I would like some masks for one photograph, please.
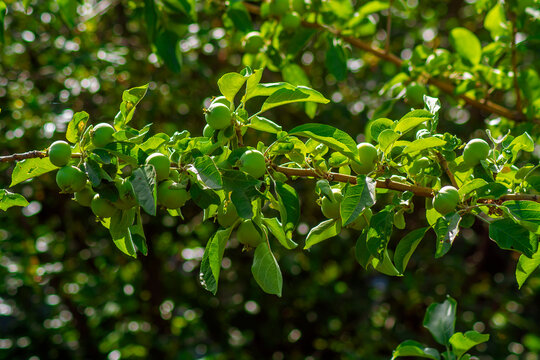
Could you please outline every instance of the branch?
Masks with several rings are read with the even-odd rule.
[[[453,174],[449,168],[448,163],[442,154],[438,152],[436,152],[438,160],[441,166],[447,175],[452,185],[453,186],[457,189],[459,189],[459,187],[457,183]]]
[[[309,177],[326,179],[330,181],[334,181],[347,183],[356,184],[357,180],[356,176],[330,172],[323,174],[318,173],[312,169],[289,168],[272,164],[270,166],[276,171],[284,174],[288,176]],[[431,188],[400,183],[392,181],[389,179],[383,180],[376,180],[376,187],[392,190],[401,191],[409,191],[418,196],[427,197],[433,197],[434,194]]]
[[[332,34],[344,40],[354,47],[361,49],[370,53],[381,59],[392,63],[399,67],[403,65],[403,60],[391,53],[381,49],[374,47],[370,44],[352,36],[344,35],[338,30],[332,27],[306,21],[302,21],[302,26],[315,29],[323,30]],[[463,94],[457,96],[468,104],[483,111],[498,115],[516,121],[526,121],[527,119],[519,112],[514,111],[490,101],[480,101],[469,97]],[[456,97],[455,86],[447,81],[434,78],[428,76],[427,82],[432,85],[449,94]],[[254,14],[260,15],[260,8],[256,5],[244,2],[246,9],[250,12]],[[535,119],[532,121],[540,123],[540,119]]]
[[[0,162],[9,162],[18,161],[31,158],[43,158],[47,157],[47,155],[46,151],[42,151],[34,150],[33,151],[29,151],[24,153],[18,153],[5,156],[0,156]]]
[[[8,162],[19,161],[32,158],[44,158],[48,156],[48,155],[47,151],[43,151],[33,150],[27,152],[21,153],[17,153],[5,156],[0,156],[0,163],[4,162]],[[74,153],[70,156],[73,158],[80,158],[82,154],[78,153]]]

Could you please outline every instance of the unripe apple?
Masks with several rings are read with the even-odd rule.
[[[61,167],[67,165],[71,158],[71,147],[67,142],[63,141],[56,141],[51,144],[48,152],[49,158],[52,164],[56,166]]]
[[[283,28],[287,30],[291,30],[291,31],[296,29],[300,26],[301,22],[301,19],[297,12],[290,12],[288,13],[282,17],[281,22]]]
[[[263,236],[260,231],[255,225],[252,220],[244,220],[239,226],[236,232],[236,236],[239,242],[242,244],[255,248],[263,241]]]
[[[321,203],[321,210],[324,216],[330,219],[336,219],[340,217],[340,206],[343,196],[340,189],[332,189],[334,196],[334,201],[325,196]]]
[[[217,218],[218,222],[222,227],[227,228],[234,224],[234,223],[238,218],[239,217],[236,209],[233,203],[229,202],[226,207],[224,203],[221,204],[218,209]]]
[[[211,126],[215,130],[225,129],[231,125],[232,114],[229,108],[225,105],[221,103],[217,103],[210,106],[205,113],[205,117],[207,124]]]
[[[75,201],[79,203],[81,205],[86,207],[90,206],[92,200],[95,194],[91,187],[91,186],[88,185],[83,189],[74,193],[74,197]]]
[[[269,9],[271,15],[280,16],[282,16],[288,13],[290,8],[289,0],[271,0]]]
[[[406,96],[410,104],[414,107],[422,107],[424,102],[423,97],[426,93],[425,87],[422,85],[414,82],[407,85],[406,90]]]
[[[168,178],[170,169],[170,162],[169,157],[165,155],[160,153],[154,153],[149,156],[146,160],[146,165],[153,165],[155,169],[157,182]]]
[[[230,108],[231,103],[230,102],[225,96],[220,96],[216,97],[212,100],[211,105],[212,105],[220,103]]]
[[[125,179],[117,178],[119,179],[115,179],[115,185],[117,189],[119,194],[119,198],[114,204],[117,208],[125,210],[129,209],[133,207],[137,204],[134,192],[133,186],[129,180]]]
[[[433,199],[433,206],[438,213],[445,215],[455,210],[460,200],[458,191],[455,187],[451,186],[445,186],[440,189]]]
[[[255,54],[259,53],[261,49],[264,45],[264,40],[261,35],[258,31],[252,31],[245,36],[243,43],[244,50],[248,53],[253,54]]]
[[[256,150],[247,150],[240,158],[240,170],[245,172],[250,175],[256,178],[260,178],[262,176],[266,173],[266,162],[264,156],[260,151]]]
[[[110,218],[118,211],[111,201],[101,197],[99,194],[96,194],[92,200],[90,206],[93,213],[97,216],[101,218]]]
[[[113,135],[115,131],[114,127],[107,123],[99,123],[93,128],[91,132],[91,136],[92,144],[96,147],[101,148],[99,147],[104,147],[110,143],[114,140]]]
[[[466,145],[463,152],[463,157],[464,163],[471,167],[477,165],[481,160],[485,160],[489,153],[490,149],[489,144],[485,141],[481,139],[471,139]]]
[[[364,142],[357,145],[358,152],[360,160],[360,164],[353,162],[351,164],[352,169],[358,174],[367,174],[374,170],[378,159],[377,149],[372,144]]]
[[[79,169],[73,166],[64,166],[58,170],[56,176],[56,180],[57,184],[62,191],[66,193],[71,193],[83,190],[86,186],[87,180],[86,174]]]
[[[191,197],[187,190],[183,188],[173,188],[176,184],[171,180],[167,180],[159,184],[157,191],[157,199],[158,203],[166,208],[171,209],[176,209],[182,207]]]

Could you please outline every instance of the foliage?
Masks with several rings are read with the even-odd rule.
[[[140,2],[106,2],[78,4],[74,1],[7,3],[0,19],[5,28],[1,97],[6,98],[0,128],[6,141],[2,162],[18,161],[14,169],[1,176],[15,188],[1,192],[3,265],[8,302],[2,311],[13,319],[31,315],[33,327],[11,323],[12,334],[32,333],[31,340],[5,335],[4,349],[39,351],[39,334],[51,334],[53,345],[45,357],[171,357],[195,357],[219,353],[226,359],[244,348],[240,357],[261,356],[245,345],[258,343],[262,354],[301,359],[316,349],[312,357],[389,358],[390,347],[379,340],[393,328],[409,338],[415,327],[399,316],[447,291],[478,314],[466,317],[472,326],[483,321],[504,335],[480,350],[498,356],[504,352],[538,352],[533,316],[519,314],[534,297],[538,251],[537,123],[540,114],[538,68],[534,37],[539,25],[534,1],[478,2],[455,8],[451,3],[378,2],[283,2],[303,22],[296,24],[278,7],[269,3],[148,1]],[[51,176],[57,168],[47,156],[55,129],[72,145],[72,164],[84,172],[90,184],[84,189],[115,205],[110,217],[97,219],[119,250],[137,260],[115,256],[98,227],[87,235],[71,213],[88,217],[89,209],[81,211],[65,201],[68,196],[54,197]],[[264,240],[256,249],[240,252],[235,233],[240,219],[221,229],[212,221],[224,205],[233,203],[239,218],[251,220]],[[276,353],[279,346],[264,329],[249,328],[240,320],[242,311],[276,324],[279,306],[286,307],[284,333],[291,345]],[[465,354],[464,344],[476,337],[468,333],[441,339],[435,307],[429,308],[425,323],[440,344],[450,346],[457,359]],[[232,120],[199,137],[217,91],[227,99]],[[443,215],[431,207],[431,199],[445,184],[459,188],[459,205]],[[255,178],[242,168],[241,156],[252,149],[265,154],[265,177]],[[489,154],[464,163],[463,148],[473,138],[488,140]],[[183,193],[181,209],[162,209],[158,188],[167,177],[167,194]],[[331,199],[338,188],[342,195],[338,216],[323,220],[317,206]],[[356,143],[374,143],[378,156],[367,172]],[[158,165],[145,160],[157,152],[172,160],[169,175],[156,176]],[[113,141],[93,141],[96,124],[114,124]],[[254,281],[266,292],[284,297],[280,306],[251,289],[247,275],[251,268]],[[191,273],[200,261],[200,282],[218,298],[200,294]],[[227,302],[246,307],[228,311],[240,317],[220,318],[216,310]],[[48,309],[40,315],[24,300],[28,291],[36,293],[32,301]],[[513,268],[523,295],[519,300],[511,287],[509,269]],[[368,322],[351,335],[351,313]],[[353,260],[384,275],[354,272]],[[329,309],[337,295],[343,302],[343,309]],[[256,29],[259,43],[248,47],[248,40]],[[306,320],[321,329],[297,328]],[[482,293],[496,291],[495,299],[484,300]],[[101,300],[94,296],[106,290],[109,297]],[[510,254],[496,252],[488,240]],[[496,312],[480,306],[488,300]],[[435,239],[434,249],[422,239]],[[22,217],[14,206],[25,206]],[[370,346],[358,347],[369,336]],[[41,175],[42,182],[26,181]],[[23,220],[31,225],[15,226]],[[358,309],[372,309],[368,315]]]

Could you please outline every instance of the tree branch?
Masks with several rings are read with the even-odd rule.
[[[514,111],[490,101],[480,101],[469,97],[464,94],[456,95],[454,85],[445,80],[428,77],[427,80],[428,83],[451,95],[459,98],[463,100],[468,104],[483,111],[498,115],[516,121],[527,121],[521,112]],[[370,44],[352,36],[344,35],[337,29],[321,24],[302,21],[302,26],[315,29],[323,30],[332,34],[344,40],[354,47],[361,49],[370,53],[381,59],[392,63],[399,67],[404,63],[400,58],[393,54],[384,50],[374,47]],[[244,2],[246,9],[251,13],[260,15],[260,8],[256,5]],[[533,119],[534,122],[540,123],[540,119]]]
[[[48,156],[48,155],[47,151],[43,151],[33,150],[26,152],[22,153],[18,153],[4,156],[0,156],[0,163],[3,162],[8,162],[19,161],[32,158],[44,158]],[[70,156],[73,158],[77,158],[81,157],[81,153],[74,153]]]
[[[438,160],[441,166],[447,175],[452,185],[453,186],[457,189],[459,189],[457,183],[453,174],[449,168],[448,163],[444,157],[440,152],[436,152]]]
[[[323,174],[318,173],[312,169],[289,168],[272,164],[270,166],[276,171],[284,174],[288,176],[309,177],[326,179],[329,181],[345,182],[346,183],[356,184],[357,180],[356,176],[342,174],[338,173],[330,172]],[[409,191],[418,196],[427,197],[433,197],[435,192],[430,188],[400,183],[392,181],[389,179],[383,180],[376,180],[376,187],[386,189],[400,191]]]

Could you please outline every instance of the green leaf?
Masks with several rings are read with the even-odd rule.
[[[249,98],[250,98],[253,93],[255,93],[263,74],[264,68],[260,68],[262,69],[257,69],[253,70],[253,73],[248,77],[247,81],[245,94],[241,101],[245,103]]]
[[[155,0],[144,0],[145,5],[144,8],[144,15],[148,36],[148,37],[153,43],[155,34],[157,28],[156,23],[157,25],[157,16]]]
[[[128,123],[132,120],[136,107],[138,104],[146,94],[148,88],[148,84],[138,87],[132,88],[123,92],[122,99],[123,100],[120,106],[120,117],[117,116],[114,121],[115,127],[120,128],[124,127]]]
[[[368,125],[371,136],[375,141],[379,142],[378,138],[383,131],[386,130],[392,130],[394,126],[394,122],[390,119],[386,118],[380,118],[378,119],[373,121]]]
[[[0,44],[4,44],[5,38],[4,32],[5,24],[5,16],[7,12],[7,8],[5,3],[4,1],[0,1]]]
[[[384,254],[391,236],[393,227],[393,212],[389,206],[373,216],[370,221],[370,227],[367,233],[367,247],[371,255],[379,259],[383,259]]]
[[[232,103],[234,102],[234,99],[239,90],[240,90],[248,78],[249,77],[235,72],[230,72],[232,73],[227,73],[222,76],[218,81],[218,86],[222,94]]]
[[[209,156],[205,155],[196,158],[193,163],[190,169],[197,177],[197,179],[209,188],[214,189],[221,189],[223,185],[221,175],[213,160]]]
[[[489,225],[489,237],[496,242],[501,249],[516,250],[521,252],[530,258],[538,250],[538,236],[532,233],[522,226],[507,218],[491,222]]]
[[[276,182],[275,187],[277,198],[279,202],[279,209],[282,225],[288,237],[292,237],[292,232],[300,220],[300,202],[297,194],[294,188],[287,184],[280,182]]]
[[[357,177],[357,185],[349,186],[347,187],[343,198],[340,205],[340,211],[344,227],[355,221],[365,208],[373,206],[376,201],[375,186],[376,188],[376,181],[363,175]]]
[[[524,255],[521,255],[518,261],[516,268],[516,279],[520,289],[524,283],[534,270],[536,270],[540,264],[540,251],[538,251],[530,258]]]
[[[215,295],[217,291],[220,271],[224,252],[225,246],[234,228],[235,227],[230,227],[227,229],[219,230],[211,237],[206,246],[201,263],[199,278],[202,286],[207,290],[211,292]]]
[[[247,126],[251,128],[256,130],[270,133],[277,134],[282,131],[282,127],[279,125],[268,119],[264,117],[258,116],[253,116],[250,122]]]
[[[393,147],[394,143],[399,139],[401,135],[390,129],[384,129],[379,135],[377,139],[379,143],[381,150],[386,154],[388,154]]]
[[[149,215],[155,216],[157,207],[156,200],[156,190],[155,171],[153,165],[146,165],[135,170],[129,178],[132,184],[137,202]]]
[[[467,331],[465,334],[458,332],[452,335],[449,341],[452,346],[453,351],[457,358],[458,359],[466,352],[473,347],[477,345],[485,342],[489,340],[489,334],[482,334],[476,331]]]
[[[227,9],[226,14],[231,20],[234,25],[234,27],[240,31],[245,32],[250,32],[253,28],[250,15],[246,9],[242,2],[231,2]]]
[[[412,340],[407,340],[403,342],[393,351],[392,358],[393,359],[404,356],[412,356],[436,360],[440,360],[440,356],[439,352],[435,349],[426,347],[420,343]]]
[[[523,226],[533,232],[538,233],[540,225],[540,203],[532,201],[517,201],[513,200],[511,201],[507,201],[502,204],[509,211],[511,216]]]
[[[416,229],[410,232],[404,237],[400,240],[396,248],[394,256],[394,261],[396,268],[400,273],[404,272],[410,258],[414,252],[416,248],[425,235],[429,227],[422,228]]]
[[[33,158],[27,159],[17,162],[12,174],[12,180],[10,186],[11,187],[20,183],[28,179],[42,175],[58,168],[50,162],[49,157],[43,158]]]
[[[450,41],[452,45],[456,50],[459,55],[471,65],[476,65],[480,63],[482,52],[481,44],[476,35],[469,30],[461,27],[458,27],[451,30],[450,35]]]
[[[241,218],[248,219],[252,219],[254,215],[253,210],[252,204],[250,199],[245,192],[240,191],[236,190],[231,193],[231,200],[235,206],[238,214]]]
[[[404,116],[397,122],[395,126],[394,131],[403,134],[415,128],[419,125],[434,118],[433,116],[429,111],[421,109],[411,111]]]
[[[267,226],[270,231],[283,246],[287,249],[293,249],[299,245],[291,239],[285,232],[282,225],[277,218],[262,218],[263,223]]]
[[[460,187],[458,191],[461,199],[464,200],[467,198],[466,196],[474,191],[487,185],[489,184],[483,179],[476,178],[466,182]]]
[[[343,154],[352,159],[358,159],[358,153],[355,142],[350,135],[336,128],[329,125],[314,123],[307,123],[293,128],[289,133],[289,135],[304,136],[315,140],[326,145],[330,148]]]
[[[146,256],[148,254],[148,250],[146,242],[146,237],[144,232],[141,214],[140,207],[136,207],[135,212],[135,219],[133,224],[129,228],[132,238],[134,244],[139,252]]]
[[[513,156],[512,161],[516,161],[519,151],[533,152],[535,147],[534,141],[529,134],[526,132],[521,135],[513,139],[509,146],[511,150]]]
[[[253,189],[261,183],[261,181],[254,178],[241,171],[235,170],[223,170],[221,174],[222,177],[223,187],[225,190],[246,192],[250,189]]]
[[[454,333],[455,326],[457,302],[448,295],[447,298],[443,303],[434,303],[429,306],[424,317],[423,326],[428,329],[437,342],[442,345],[448,345],[450,339]]]
[[[453,243],[459,232],[459,225],[461,218],[458,213],[452,213],[445,216],[441,217],[437,219],[434,227],[433,227],[437,237],[436,244],[436,249],[435,258],[439,258],[445,255],[450,249]]]
[[[329,36],[328,39],[329,45],[328,49],[326,53],[326,59],[325,61],[326,67],[329,71],[336,79],[336,80],[341,81],[345,79],[347,75],[347,57],[345,53],[344,49],[336,38]]]
[[[86,127],[86,124],[89,118],[89,114],[83,111],[75,113],[72,119],[68,124],[66,134],[66,138],[69,142],[74,143],[78,142]]]
[[[221,201],[220,196],[210,189],[204,189],[196,182],[191,181],[190,194],[192,199],[195,203],[198,206],[202,209],[206,208],[212,204],[219,205]]]
[[[281,298],[283,281],[281,271],[277,262],[267,243],[263,242],[256,247],[254,258],[251,270],[254,277],[259,286],[267,293],[277,295]]]
[[[442,146],[446,144],[446,141],[441,139],[437,137],[429,137],[415,140],[408,145],[401,154],[408,154],[417,152],[425,150],[430,148]]]
[[[372,258],[372,264],[375,269],[375,270],[389,276],[402,276],[402,273],[399,272],[394,265],[387,250],[385,250],[381,261],[379,258]]]
[[[179,45],[179,37],[175,32],[166,30],[168,31],[160,31],[157,35],[154,43],[156,47],[157,53],[171,71],[175,73],[179,73],[182,67],[182,56]]]
[[[491,182],[475,190],[478,198],[491,199],[497,199],[504,195],[509,194],[509,189],[501,183],[495,182]]]
[[[110,218],[109,231],[114,242],[118,249],[124,253],[135,258],[136,258],[136,252],[135,248],[129,228],[132,225],[135,218],[135,210],[136,209],[132,208],[128,210],[116,211],[114,215]]]
[[[509,32],[509,28],[506,20],[505,13],[504,9],[501,3],[497,3],[486,15],[484,22],[484,27],[489,31],[491,36],[493,40],[497,40],[501,36],[505,35]]]
[[[15,193],[10,192],[4,189],[0,189],[0,210],[5,211],[11,207],[16,206],[20,206],[24,207],[28,205],[29,204],[27,200],[22,195]]]
[[[330,101],[317,91],[305,86],[297,86],[293,89],[283,88],[278,90],[274,92],[265,100],[259,113],[264,112],[275,107],[291,103],[302,102],[311,102],[327,104]]]
[[[318,243],[338,235],[341,231],[341,221],[334,219],[330,219],[322,222],[318,225],[310,230],[306,238],[304,249],[308,249],[312,246]]]

